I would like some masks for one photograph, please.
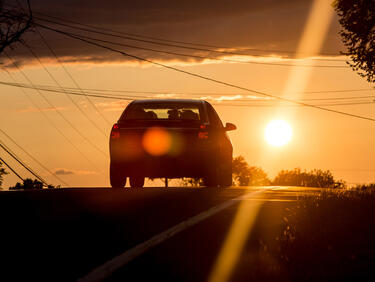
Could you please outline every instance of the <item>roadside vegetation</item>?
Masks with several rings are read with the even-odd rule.
[[[9,187],[9,190],[39,190],[44,188],[45,187],[43,183],[36,179],[26,178],[22,182],[17,182],[15,186]],[[59,186],[48,185],[47,187],[48,189],[59,188]]]
[[[43,189],[43,183],[35,179],[36,180],[33,180],[29,178],[28,178],[24,180],[23,181],[22,183],[18,182],[17,182],[15,186],[11,187],[9,187],[9,190],[15,190],[22,189],[26,190],[35,189]]]
[[[250,166],[242,155],[237,157],[232,160],[233,177],[233,184],[237,186],[261,186],[270,185],[271,183],[266,173],[262,168],[254,166]]]
[[[44,188],[44,184],[36,179],[32,180],[34,179],[26,178],[28,179],[24,179],[22,183],[18,182],[17,182],[15,186],[11,187],[9,187],[9,190],[18,190],[22,189],[25,190],[38,189],[42,189]],[[52,185],[48,185],[47,188],[51,189],[56,187]]]
[[[253,166],[248,164],[243,156],[234,157],[232,163],[233,173],[232,180],[234,186],[267,186],[271,185],[280,186],[315,187],[322,188],[347,188],[345,181],[336,179],[329,170],[314,169],[309,171],[298,168],[291,170],[281,170],[272,181],[261,167]],[[41,182],[35,179],[34,180],[27,178],[22,183],[18,182],[15,186],[9,188],[9,190],[16,190],[21,189],[25,190],[32,189],[42,189],[43,185]],[[179,185],[187,187],[204,186],[203,178],[184,178],[179,181]],[[0,162],[0,188],[2,183],[4,175],[8,174]],[[369,186],[364,185],[356,187],[356,189],[368,189]],[[55,188],[55,186],[50,185],[46,188]]]
[[[345,188],[346,186],[344,180],[336,180],[332,174],[329,170],[324,171],[319,169],[315,169],[310,171],[303,171],[299,168],[295,168],[294,170],[281,170],[272,182],[273,185],[296,186],[308,187],[331,188]]]
[[[232,181],[234,186],[264,186],[273,185],[294,186],[307,187],[330,188],[346,188],[346,183],[342,180],[335,179],[332,173],[328,170],[315,169],[310,171],[302,170],[299,167],[292,170],[281,170],[276,177],[272,181],[267,174],[262,168],[256,166],[252,166],[248,164],[243,156],[239,156],[232,159],[232,172],[233,170]],[[184,178],[181,182],[182,186],[204,186],[203,179],[199,178]]]
[[[371,281],[375,275],[375,217],[375,184],[369,184],[350,189],[325,189],[315,194],[309,194],[300,193],[296,202],[272,204],[273,208],[279,207],[277,215],[273,212],[257,219],[254,233],[249,241],[256,242],[257,248],[249,244],[244,248],[243,260],[239,264],[250,264],[254,281]],[[269,222],[274,220],[281,222],[277,230],[269,230]],[[244,273],[232,281],[243,281],[246,274]],[[271,205],[264,202],[265,209]]]
[[[294,207],[287,210],[284,219],[284,227],[280,236],[280,252],[279,257],[288,274],[296,281],[350,281],[363,280],[367,275],[375,275],[375,220],[373,216],[375,212],[375,184],[361,186],[351,190],[327,190],[312,197],[308,196],[300,198]]]

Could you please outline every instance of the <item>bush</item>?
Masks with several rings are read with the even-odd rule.
[[[43,187],[43,183],[35,179],[33,180],[29,178],[28,178],[24,180],[22,184],[19,182],[14,186],[9,188],[9,190],[15,190],[22,189],[26,190],[35,189],[42,189]]]
[[[280,171],[278,175],[275,178],[272,183],[273,185],[296,186],[310,187],[331,188],[345,188],[345,183],[341,180],[335,180],[332,174],[329,170],[324,171],[319,169],[315,169],[309,172],[303,171],[299,168],[295,168],[294,170],[284,170]]]
[[[240,186],[255,186],[270,185],[271,181],[268,178],[267,174],[260,167],[250,166],[248,164],[243,156],[238,156],[232,160],[232,179],[233,185]],[[181,182],[181,186],[204,186],[204,182],[202,178],[184,178]]]

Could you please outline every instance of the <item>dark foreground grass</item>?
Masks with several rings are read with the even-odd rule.
[[[314,193],[306,193],[301,189],[296,202],[265,202],[255,225],[236,268],[230,281],[363,281],[375,281],[375,185],[371,187],[358,187],[354,190],[329,189]]]
[[[279,252],[280,266],[290,281],[375,281],[375,187],[360,187],[361,189],[347,191],[339,190],[328,190],[313,196],[307,196],[300,198],[295,206],[286,210],[286,214],[284,218],[284,227],[281,235],[278,249],[273,251]]]

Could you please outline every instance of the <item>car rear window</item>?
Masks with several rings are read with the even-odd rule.
[[[192,104],[164,103],[152,103],[148,104],[144,103],[135,103],[129,105],[122,116],[120,120],[172,120],[195,121],[199,121],[201,118],[201,110],[199,104]]]

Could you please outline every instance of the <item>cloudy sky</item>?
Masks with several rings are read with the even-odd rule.
[[[234,156],[243,155],[250,164],[262,167],[272,178],[282,169],[300,168],[305,169],[330,169],[336,177],[351,183],[375,182],[375,166],[371,160],[375,158],[373,122],[316,109],[289,105],[281,107],[266,101],[256,93],[222,85],[150,64],[66,36],[50,29],[84,38],[111,48],[186,71],[257,91],[298,100],[338,111],[374,118],[373,104],[374,88],[345,65],[345,57],[338,54],[344,50],[338,34],[340,27],[329,0],[208,1],[106,1],[30,0],[38,28],[24,37],[25,45],[19,44],[8,50],[0,58],[4,70],[0,74],[0,111],[0,128],[60,178],[72,186],[108,186],[108,137],[112,124],[117,120],[128,101],[102,98],[91,98],[48,91],[62,88],[79,94],[82,89],[88,93],[134,97],[164,97],[205,98],[213,103],[224,122],[234,122],[239,130],[230,133],[234,148]],[[277,148],[269,146],[264,139],[264,128],[273,119],[285,119],[291,124],[293,131],[292,141],[285,146]],[[62,184],[21,151],[7,136],[0,132],[0,139],[51,183]],[[13,186],[17,179],[14,175],[7,175],[3,187]],[[5,158],[25,176],[30,176],[15,164],[3,151],[0,155]],[[39,92],[32,89],[10,86],[9,83],[40,88]],[[13,6],[16,1],[5,1]],[[21,67],[16,69],[11,60]],[[319,3],[324,6],[315,9]],[[57,55],[57,60],[49,48]]]
[[[309,0],[292,0],[284,1],[276,0],[254,1],[115,1],[102,1],[98,0],[88,1],[59,1],[35,0],[31,2],[37,23],[66,32],[134,46],[186,54],[215,57],[221,57],[226,54],[211,53],[200,50],[186,49],[137,41],[79,30],[61,24],[71,25],[82,28],[87,28],[63,20],[67,19],[79,23],[109,29],[127,34],[142,35],[157,38],[222,47],[226,47],[232,51],[250,55],[276,55],[286,57],[296,54],[277,51],[296,51],[307,18],[313,1]],[[89,61],[97,62],[104,61],[132,60],[132,59],[79,41],[60,34],[40,28],[42,33],[55,49],[56,53],[68,60]],[[337,35],[340,27],[335,19],[329,30],[322,47],[318,54],[298,54],[302,57],[323,54],[337,54],[344,49]],[[154,59],[188,61],[201,61],[201,59],[182,56],[171,55],[132,48],[125,48],[129,53],[143,56],[149,59]],[[50,51],[40,42],[39,33],[32,33],[27,36],[28,45],[38,49],[39,56],[51,57]],[[30,57],[30,53],[22,48],[18,48],[19,56]],[[203,49],[213,49],[208,47],[199,46]],[[52,18],[47,16],[53,16],[61,19]],[[246,51],[242,49],[257,49]]]

